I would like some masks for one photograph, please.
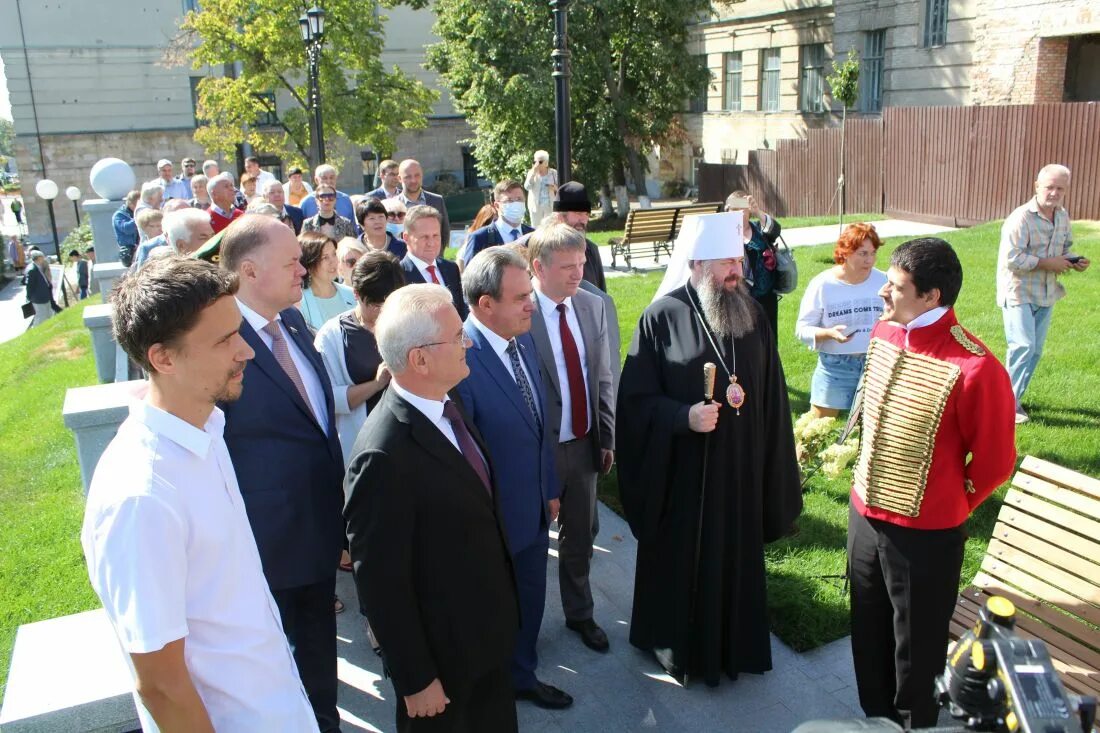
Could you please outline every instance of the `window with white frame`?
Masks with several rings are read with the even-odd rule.
[[[742,56],[741,52],[732,52],[724,54],[724,86],[723,109],[731,111],[742,111],[742,85],[743,75]]]
[[[948,0],[925,0],[925,13],[924,18],[923,41],[922,45],[926,48],[942,46],[946,44],[948,12]]]
[[[825,78],[825,44],[809,44],[801,47],[802,63],[800,85],[800,111],[811,113],[821,113],[826,111],[824,98]]]
[[[885,39],[886,33],[885,29],[865,32],[864,41],[864,49],[859,80],[860,87],[858,107],[861,112],[870,113],[881,112],[884,74]]]
[[[780,70],[781,66],[780,49],[763,49],[761,53],[760,92],[760,110],[766,112],[777,112],[780,108]]]

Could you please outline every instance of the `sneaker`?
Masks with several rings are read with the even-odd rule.
[[[1018,408],[1015,414],[1015,422],[1017,425],[1027,423],[1030,419],[1028,415],[1024,412],[1022,408]]]

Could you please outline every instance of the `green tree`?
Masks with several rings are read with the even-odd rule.
[[[13,121],[5,118],[0,118],[0,167],[4,164],[8,158],[14,157],[14,128]]]
[[[849,49],[846,59],[842,62],[833,61],[832,72],[826,79],[832,97],[842,105],[840,171],[838,179],[838,198],[839,226],[842,231],[845,211],[845,163],[846,141],[846,114],[848,109],[855,105],[858,95],[858,84],[860,64],[854,49]]]
[[[646,154],[656,145],[686,140],[678,115],[687,99],[710,78],[704,64],[687,52],[687,21],[709,11],[707,0],[587,0],[572,4],[569,13],[569,42],[571,53],[571,82],[573,177],[595,189],[627,173],[640,196],[645,194]],[[474,132],[473,142],[481,173],[493,179],[525,176],[534,149],[554,150],[554,86],[550,54],[553,47],[553,16],[546,0],[436,0],[436,33],[442,41],[428,49],[428,66],[440,72],[453,94],[456,107],[466,115]]]
[[[310,109],[306,53],[297,22],[307,5],[280,0],[202,0],[201,10],[188,12],[170,52],[169,62],[184,58],[197,69],[240,63],[237,76],[206,76],[198,85],[198,116],[201,121],[194,139],[208,150],[231,154],[237,144],[248,143],[260,151],[280,154],[292,160],[307,160],[312,167],[309,127]],[[397,68],[386,70],[380,60],[384,44],[383,17],[374,6],[351,0],[325,0],[325,38],[319,72],[325,140],[340,137],[358,145],[369,145],[381,150],[393,150],[398,131],[423,128],[437,93]],[[276,126],[260,126],[261,119],[272,112],[272,93],[281,101]],[[428,0],[407,0],[414,7],[422,7]]]

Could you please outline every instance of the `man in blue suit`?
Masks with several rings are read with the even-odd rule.
[[[479,252],[489,247],[516,242],[534,230],[523,222],[526,215],[525,192],[520,182],[506,179],[498,183],[494,188],[494,198],[492,204],[497,217],[487,225],[471,232],[466,242],[456,258],[461,269]]]
[[[499,495],[500,510],[513,561],[520,604],[520,628],[512,661],[512,681],[517,699],[528,700],[543,708],[560,709],[573,704],[569,694],[536,679],[537,657],[536,644],[544,610],[549,525],[557,516],[560,505],[553,441],[548,438],[546,423],[549,412],[539,370],[535,345],[529,333],[533,309],[531,299],[532,287],[524,258],[510,249],[497,247],[476,255],[463,274],[463,289],[471,309],[464,328],[472,343],[466,358],[471,374],[455,388],[469,417],[483,436]]]
[[[432,206],[418,206],[409,209],[405,222],[405,237],[407,252],[401,263],[406,275],[407,284],[429,283],[443,285],[451,292],[453,301],[461,319],[465,321],[469,310],[463,297],[461,276],[457,264],[441,257],[443,244],[442,235],[442,214]]]
[[[334,404],[331,386],[304,319],[293,304],[301,299],[301,249],[291,229],[271,217],[253,214],[240,217],[223,232],[220,248],[220,266],[238,274],[240,284],[236,299],[243,318],[240,334],[256,353],[244,371],[242,397],[236,402],[219,404],[226,417],[225,438],[233,462],[266,577],[275,600],[305,688],[321,731],[338,731],[335,597],[335,576],[343,544],[343,457],[334,421]]]

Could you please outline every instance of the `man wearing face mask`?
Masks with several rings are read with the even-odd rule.
[[[514,180],[506,179],[495,185],[492,205],[497,214],[496,219],[489,224],[472,232],[456,258],[460,269],[480,251],[489,247],[515,242],[534,229],[523,223],[526,215],[525,192],[521,184]]]

